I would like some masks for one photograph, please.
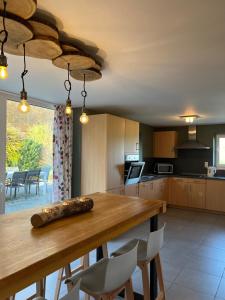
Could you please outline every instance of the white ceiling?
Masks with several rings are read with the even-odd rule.
[[[83,40],[88,44],[99,47],[98,54],[104,58],[105,66],[101,80],[87,84],[88,97],[87,102],[87,107],[107,112],[111,112],[154,125],[182,125],[182,121],[177,116],[189,113],[196,113],[202,116],[198,123],[225,123],[225,0],[115,0],[111,1],[99,0],[38,0],[38,7],[47,10],[58,18],[60,29],[72,36]],[[63,103],[66,98],[63,82],[67,72],[52,66],[51,61],[28,58],[29,74],[26,81],[27,90],[30,96],[55,103]],[[20,75],[22,68],[22,58],[8,55],[9,71],[9,79],[0,82],[0,89],[18,93],[21,89]],[[82,102],[80,94],[82,83],[73,80],[72,102],[74,106],[80,106]]]

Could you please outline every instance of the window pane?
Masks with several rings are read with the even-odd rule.
[[[218,162],[216,162],[220,165],[225,165],[225,137],[219,137],[218,146]]]

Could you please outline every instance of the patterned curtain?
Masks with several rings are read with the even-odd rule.
[[[53,142],[53,190],[54,194],[52,200],[57,201],[71,198],[71,187],[72,165],[72,116],[69,117],[65,115],[65,105],[59,105],[55,107],[54,123]]]

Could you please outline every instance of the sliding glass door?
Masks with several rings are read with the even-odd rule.
[[[5,165],[6,153],[5,148],[6,150],[6,101],[4,101],[0,94],[0,214],[4,213],[5,209],[5,204],[4,206],[5,200]]]
[[[50,104],[43,108],[43,103],[36,104],[35,101],[30,101],[30,113],[22,113],[18,111],[18,104],[16,96],[12,97],[6,94],[0,92],[0,213],[9,213],[31,208],[37,206],[42,206],[52,202],[53,194],[53,133],[54,107]]]

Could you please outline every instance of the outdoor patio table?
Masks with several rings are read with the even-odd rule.
[[[40,211],[40,208],[33,209],[6,215],[0,216],[0,300],[9,299],[9,296],[19,291],[49,274],[59,269],[72,261],[97,248],[97,257],[99,260],[102,256],[102,250],[101,245],[117,237],[132,228],[150,219],[150,230],[157,230],[157,215],[165,210],[165,202],[158,200],[146,200],[136,197],[131,197],[115,195],[106,193],[96,193],[88,196],[94,200],[95,204],[93,210],[87,213],[59,220],[39,229],[33,229],[30,222],[30,218],[33,213]],[[154,264],[151,265],[151,290],[152,300],[155,299],[155,293],[157,288],[156,275]],[[141,295],[135,295],[139,298]]]

